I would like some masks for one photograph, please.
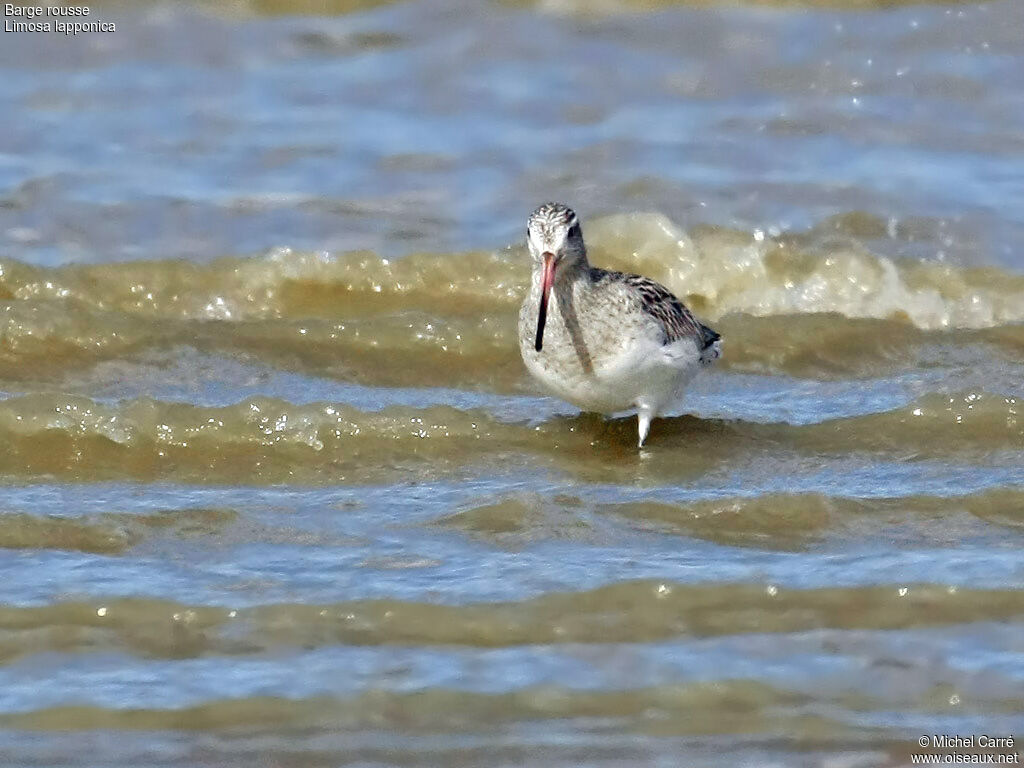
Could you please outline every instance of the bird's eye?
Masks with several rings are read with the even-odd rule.
[[[574,238],[580,235],[580,229],[579,224],[574,224],[568,231],[568,238]]]

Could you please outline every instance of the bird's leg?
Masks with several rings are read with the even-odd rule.
[[[638,420],[638,426],[639,438],[638,447],[642,448],[649,432],[651,420],[654,416],[654,410],[648,406],[644,405],[639,405],[637,410]]]

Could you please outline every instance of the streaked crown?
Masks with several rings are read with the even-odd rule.
[[[550,240],[556,231],[565,231],[571,229],[579,223],[576,213],[569,207],[561,203],[549,202],[541,205],[530,216],[528,222],[528,229],[538,235],[545,240]]]
[[[542,205],[535,210],[528,220],[527,240],[530,251],[536,261],[545,252],[555,253],[561,261],[567,263],[586,264],[586,251],[579,222],[576,213],[565,204],[550,202]]]

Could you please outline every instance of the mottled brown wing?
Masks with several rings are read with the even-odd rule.
[[[699,322],[678,298],[662,285],[646,277],[616,272],[605,272],[603,279],[623,282],[639,294],[642,310],[657,320],[662,328],[664,336],[663,344],[668,344],[685,337],[693,337],[702,351],[720,339],[720,335],[710,328]]]

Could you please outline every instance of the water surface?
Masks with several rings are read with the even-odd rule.
[[[1024,8],[1019,3],[781,2],[467,3],[440,1],[95,6],[119,31],[78,37],[4,34],[0,65],[0,482],[4,483],[0,555],[0,757],[17,765],[906,765],[922,733],[1024,735],[1024,419],[1024,79]],[[725,356],[637,452],[634,419],[584,415],[535,391],[518,358],[515,323],[530,268],[521,238],[529,210],[544,199],[565,200],[581,213],[593,263],[660,279],[724,336]]]

